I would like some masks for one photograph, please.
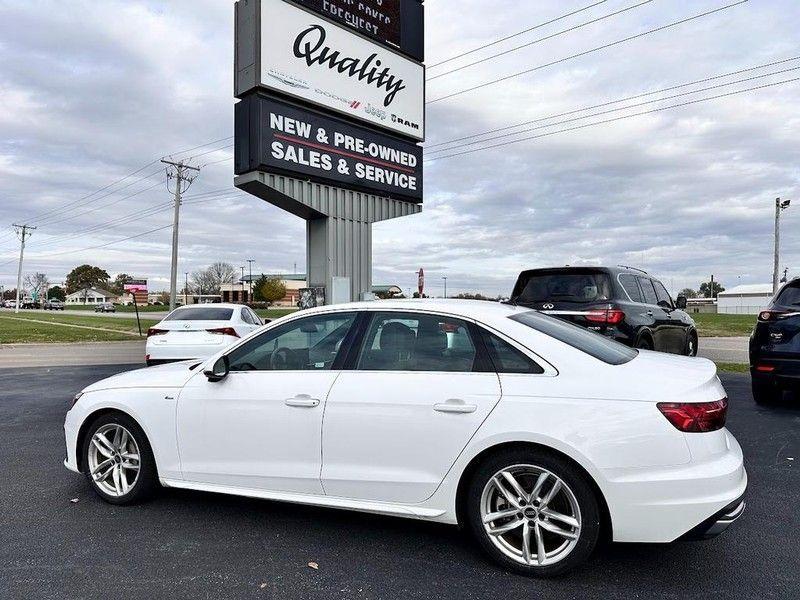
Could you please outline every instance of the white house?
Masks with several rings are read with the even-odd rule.
[[[110,292],[101,289],[93,288],[87,288],[73,293],[66,296],[66,304],[90,305],[108,302],[115,302],[118,300],[117,296]]]
[[[719,293],[717,301],[717,312],[721,314],[757,314],[769,303],[773,296],[773,288],[772,284],[750,284],[748,285],[740,285]]]

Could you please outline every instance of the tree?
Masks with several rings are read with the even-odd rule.
[[[132,278],[127,274],[121,273],[115,276],[113,281],[110,285],[108,290],[117,296],[120,296],[124,294],[124,286]]]
[[[4,290],[2,294],[2,299],[5,300],[14,300],[16,297],[16,288],[5,290]]]
[[[725,289],[719,282],[713,281],[713,288],[711,282],[705,282],[701,284],[699,292],[702,297],[707,298],[716,298],[720,293],[725,291]]]
[[[286,285],[278,278],[268,278],[263,275],[254,283],[254,300],[271,304],[285,297],[286,293]]]
[[[66,299],[66,295],[65,291],[62,287],[58,286],[52,286],[48,291],[48,299],[53,300],[58,300],[64,302]]]
[[[86,264],[75,268],[66,276],[66,290],[68,295],[87,288],[98,287],[107,287],[110,278],[108,273],[104,269]]]
[[[24,281],[25,286],[29,291],[32,297],[39,299],[44,293],[49,286],[49,280],[46,274],[37,272],[25,276]]]
[[[228,263],[222,262],[216,262],[204,270],[196,271],[192,274],[192,282],[199,293],[206,294],[219,294],[221,290],[222,285],[232,284],[236,281],[237,269]]]
[[[168,305],[170,301],[170,293],[165,291],[163,291],[159,293],[157,297],[157,301],[161,303],[161,304]]]
[[[698,297],[698,292],[690,288],[686,288],[680,291],[678,296],[683,296],[687,298],[688,299],[693,299]]]

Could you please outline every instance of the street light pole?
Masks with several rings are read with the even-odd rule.
[[[255,261],[254,259],[248,259],[247,261],[249,265],[249,292],[248,301],[252,301],[253,292],[252,265]]]
[[[773,290],[773,294],[777,293],[780,284],[779,281],[780,244],[780,218],[782,211],[788,209],[791,203],[791,200],[782,200],[778,197],[775,201],[775,230],[774,239],[775,243],[774,248]]]
[[[184,299],[184,305],[188,305],[188,272],[185,272],[185,278]]]
[[[443,276],[442,278],[444,281],[444,299],[447,299],[447,276]]]
[[[245,268],[246,267],[242,266],[240,267],[241,271],[241,280],[240,278],[241,293],[242,301],[244,297],[244,272]]]

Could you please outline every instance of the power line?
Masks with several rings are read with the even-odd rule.
[[[748,2],[750,0],[740,0],[727,5],[686,18],[631,36],[553,61],[543,64],[475,86],[437,98],[426,103],[431,104],[480,89],[558,64],[634,40],[695,20],[729,9]]]
[[[503,127],[493,129],[465,136],[426,146],[427,150],[479,137],[490,134],[508,130],[543,121],[570,115],[645,97],[716,80],[794,61],[800,60],[800,55],[790,58],[713,76],[652,91],[642,93],[615,100],[534,119]]]
[[[620,121],[622,120],[659,112],[675,108],[683,107],[708,101],[732,96],[751,91],[763,89],[800,81],[800,77],[777,82],[766,84],[732,92],[694,100],[654,109],[608,119],[545,133],[497,144],[456,153],[426,159],[425,162],[433,162],[439,160],[472,153],[506,146],[522,142],[594,126]]]
[[[621,9],[563,30],[535,40],[514,47],[498,53],[436,75],[426,79],[426,81],[432,81],[440,78],[495,59],[534,45],[563,35],[627,12],[653,2],[655,0],[645,0],[637,4]]]
[[[759,75],[690,91],[633,104],[559,121],[486,138],[434,151],[434,153],[448,152],[457,149],[526,133],[540,129],[544,129],[603,115],[630,109],[687,96],[760,79],[799,70],[800,66]]]
[[[489,47],[493,46],[535,30],[588,10],[599,5],[606,3],[609,0],[602,0],[587,6],[560,16],[518,32],[501,38],[492,42],[462,53],[434,64],[427,66],[427,69],[433,69],[441,65],[451,62]]]

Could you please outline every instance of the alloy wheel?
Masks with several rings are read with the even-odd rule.
[[[581,534],[581,513],[575,494],[563,480],[547,469],[532,465],[514,465],[502,469],[489,479],[483,490],[480,505],[481,518],[485,532],[492,544],[506,556],[523,565],[537,567],[552,565],[564,560],[576,546]]]
[[[90,476],[97,487],[107,495],[117,498],[124,496],[135,486],[138,480],[141,466],[140,450],[137,443],[127,428],[115,423],[110,423],[100,427],[92,436],[88,451],[88,464]]]

